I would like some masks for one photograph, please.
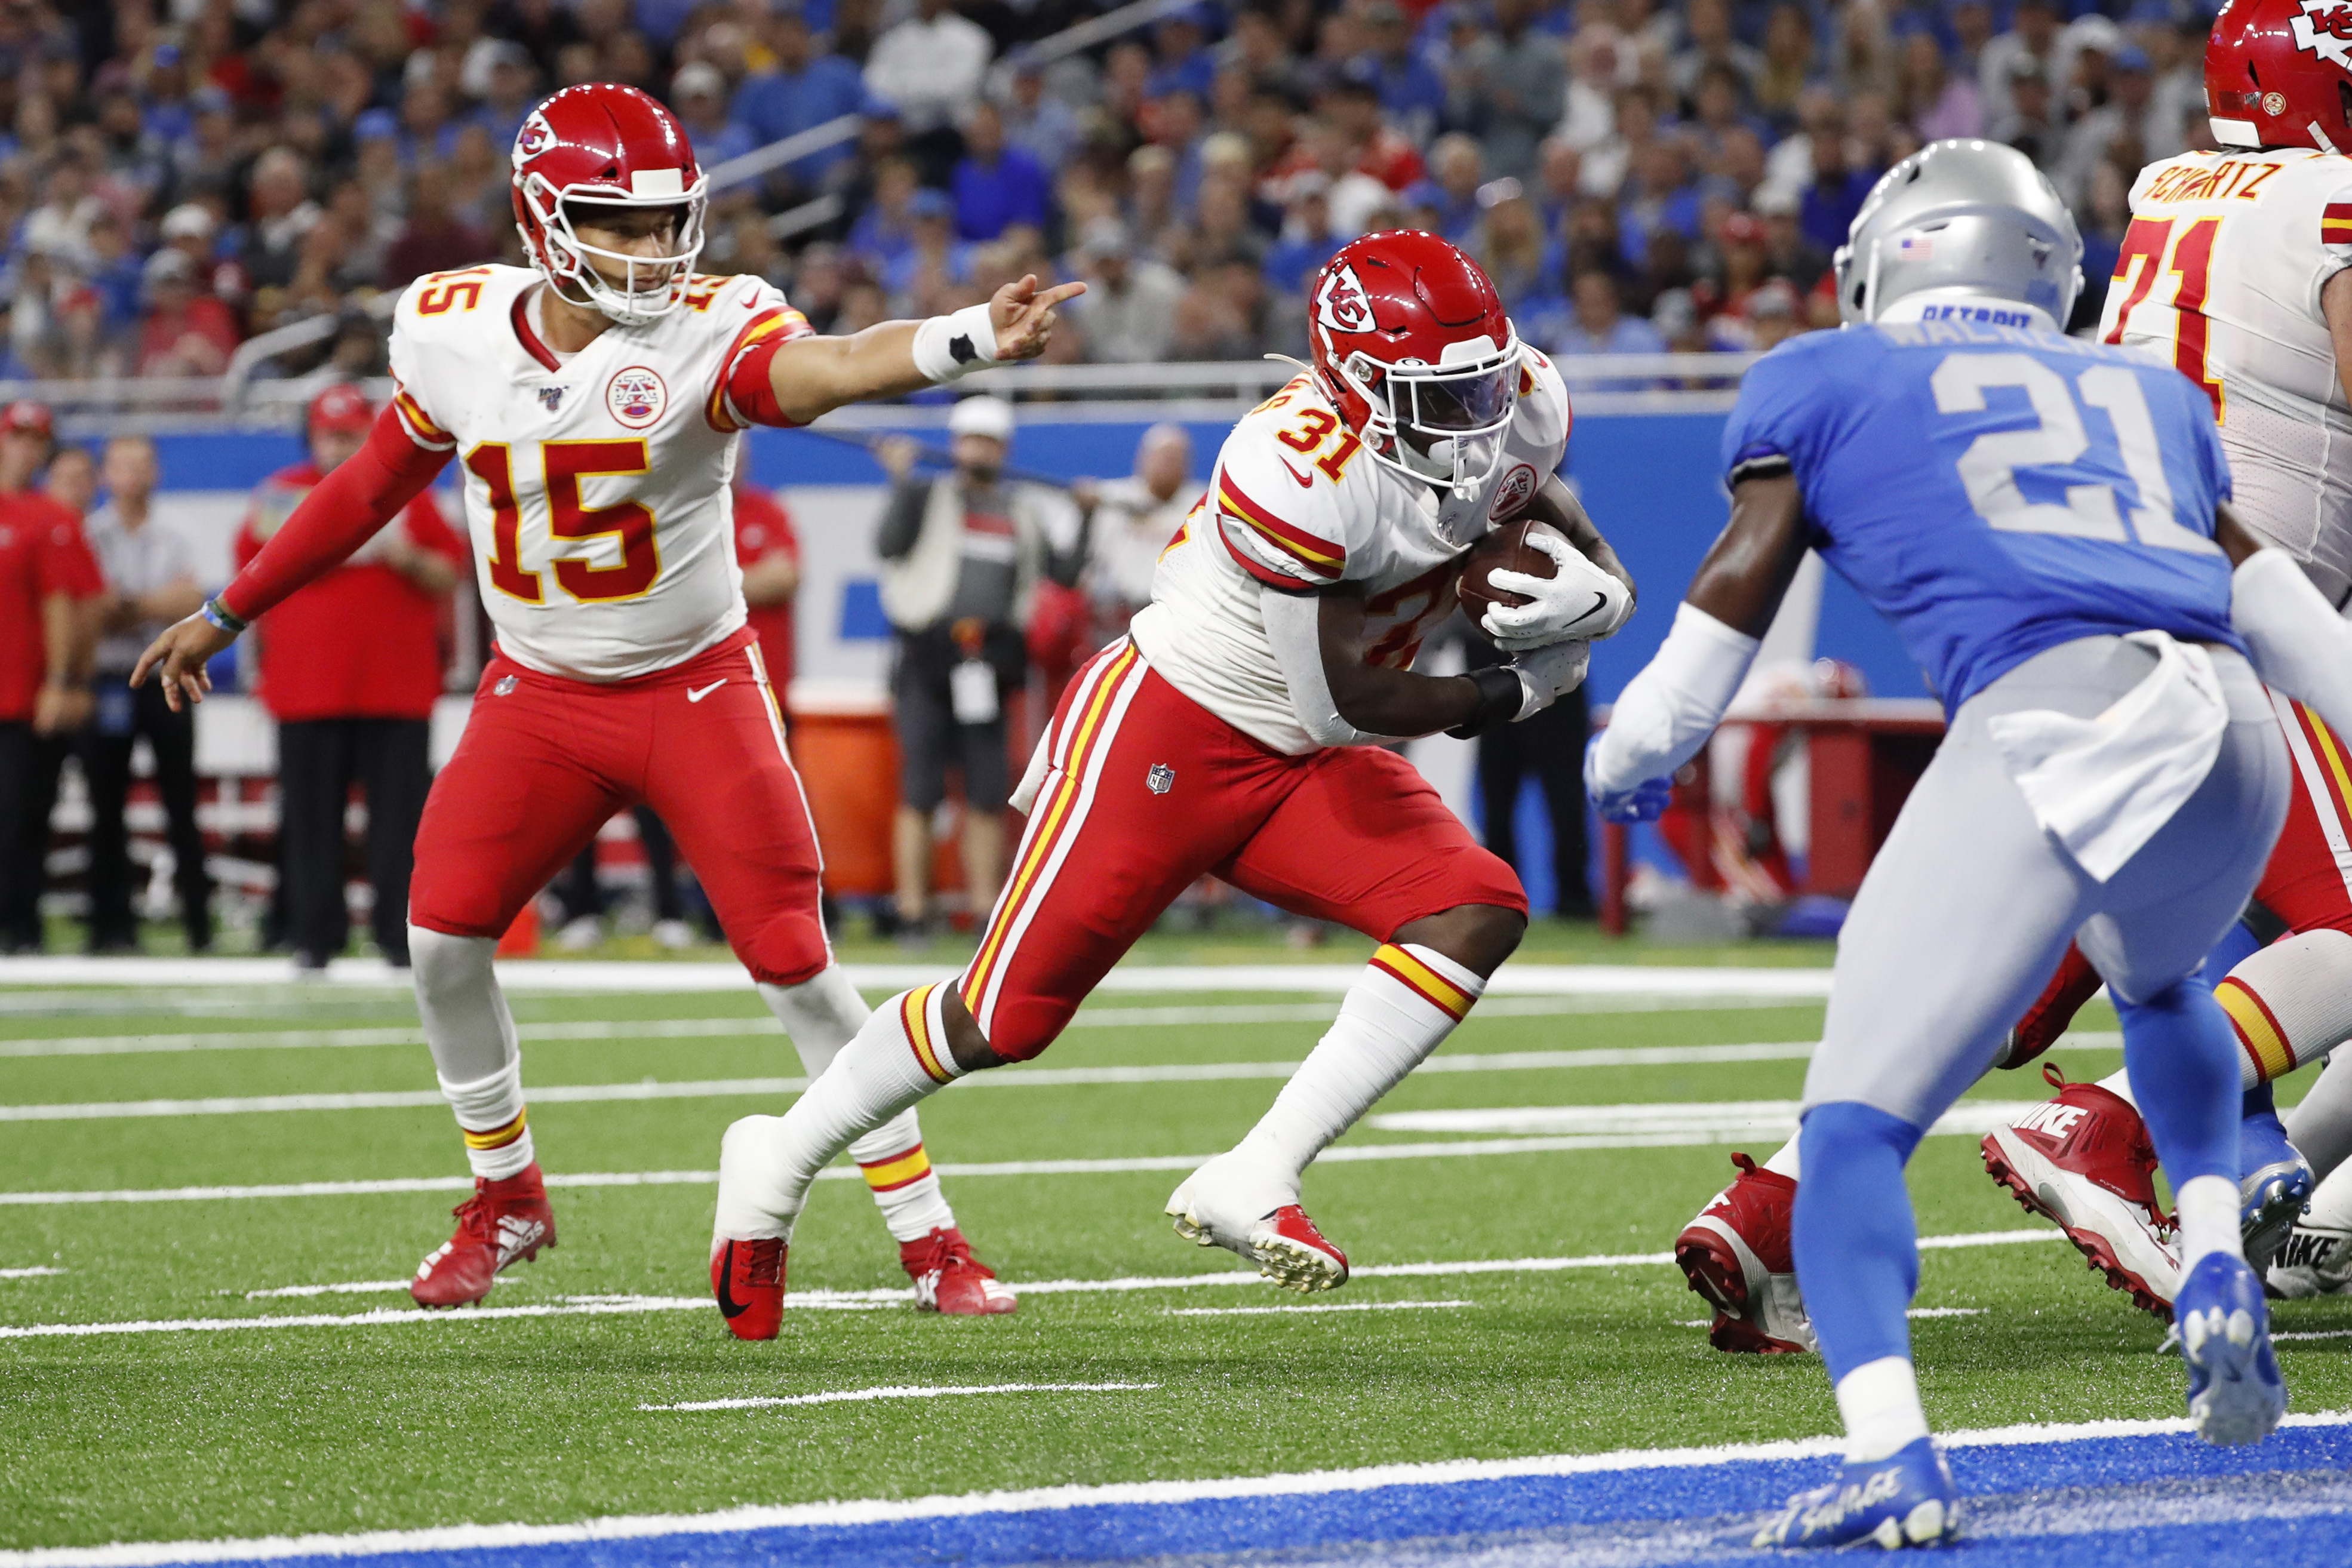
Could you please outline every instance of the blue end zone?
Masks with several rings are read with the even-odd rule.
[[[917,1517],[340,1558],[408,1568],[678,1568],[782,1562],[803,1568],[890,1568],[950,1563],[971,1568],[1039,1563],[1100,1563],[1163,1557],[1297,1563],[1379,1561],[1438,1565],[1733,1563],[1790,1561],[1747,1547],[1759,1518],[1790,1492],[1828,1479],[1832,1459],[1762,1459],[1318,1491],[1303,1477],[1295,1491],[1159,1502],[1119,1501],[979,1511]],[[2289,1428],[2251,1449],[2214,1449],[2183,1434],[1959,1447],[1949,1458],[1970,1510],[1961,1551],[1971,1563],[2179,1564],[2256,1562],[2288,1551],[2341,1555],[2352,1538],[2352,1427],[2334,1425]],[[894,1505],[851,1505],[844,1514],[883,1512]]]

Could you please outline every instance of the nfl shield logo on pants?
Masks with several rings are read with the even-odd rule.
[[[1155,795],[1165,795],[1172,787],[1175,775],[1173,768],[1164,763],[1154,763],[1149,770],[1147,775],[1147,788]]]

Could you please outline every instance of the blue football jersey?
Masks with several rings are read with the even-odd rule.
[[[1800,484],[1815,549],[1892,623],[1949,711],[2009,669],[2042,650],[2075,638],[2149,629],[2243,649],[2230,623],[2231,568],[2213,538],[2215,502],[2231,495],[2228,469],[2207,395],[2176,370],[2137,352],[2042,332],[1942,321],[1817,332],[1789,341],[1749,369],[1724,436],[1723,457],[1732,479],[1790,471]]]

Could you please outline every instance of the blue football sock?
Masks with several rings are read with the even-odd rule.
[[[1793,1248],[1800,1285],[1832,1384],[1855,1368],[1887,1356],[1909,1356],[1906,1311],[1916,1289],[1918,1265],[1915,1218],[1904,1180],[1904,1166],[1924,1132],[1921,1128],[1859,1101],[1816,1105],[1804,1116],[1800,1137],[1801,1180],[1793,1213]]]
[[[2238,964],[2266,945],[2242,921],[2232,925],[2225,935],[2209,953],[2201,972],[2209,986],[2216,985]]]
[[[2192,974],[2143,1003],[2116,1002],[2125,1040],[2125,1058],[2136,1099],[2168,1182],[2176,1192],[2189,1179],[2216,1174],[2235,1183],[2240,1175],[2238,1137],[2242,1101],[2235,1033],[2202,976]]]
[[[2274,1087],[2272,1081],[2266,1080],[2242,1092],[2241,1105],[2241,1120],[2261,1114],[2275,1114]]]

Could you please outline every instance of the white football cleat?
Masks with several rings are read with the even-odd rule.
[[[2352,1163],[2332,1173],[2317,1188],[2265,1272],[2265,1285],[2272,1294],[2291,1300],[2352,1292]]]
[[[1203,1246],[1222,1246],[1255,1264],[1263,1275],[1283,1288],[1307,1293],[1335,1289],[1346,1282],[1349,1268],[1345,1254],[1323,1237],[1297,1202],[1295,1189],[1277,1176],[1228,1154],[1213,1158],[1179,1186],[1165,1208],[1180,1236]]]

